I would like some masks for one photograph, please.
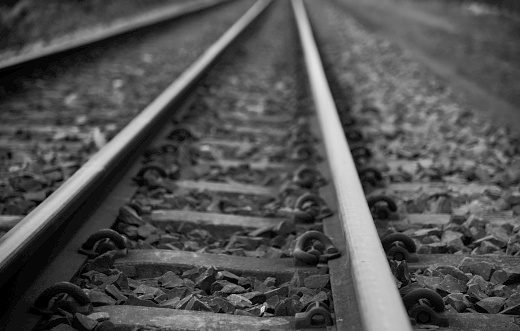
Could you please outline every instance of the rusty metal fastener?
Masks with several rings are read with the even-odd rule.
[[[422,289],[417,289],[410,292],[403,297],[403,302],[408,313],[417,323],[426,324],[431,324],[439,326],[449,326],[449,322],[447,317],[444,312],[445,308],[444,302],[441,296],[436,291],[424,288]]]
[[[404,234],[400,233],[394,233],[387,236],[381,240],[382,245],[388,257],[397,261],[403,261],[403,260],[411,262],[417,259],[411,255],[417,251],[415,243],[411,238]]]
[[[143,152],[144,162],[146,163],[158,156],[162,154],[162,153],[158,148],[154,147],[150,147]]]
[[[295,329],[312,328],[324,328],[333,325],[333,320],[329,309],[327,305],[321,302],[312,302],[307,308],[305,312],[295,314]]]
[[[301,223],[308,224],[316,222],[317,218],[317,212],[315,212],[309,209],[310,210],[295,210],[293,213],[293,221],[296,223]]]
[[[78,251],[82,254],[86,255],[92,258],[96,257],[106,252],[113,250],[117,250],[120,257],[126,255],[127,249],[127,242],[126,238],[117,232],[111,229],[102,229],[91,235]]]
[[[195,140],[196,138],[194,134],[188,129],[180,127],[181,128],[176,128],[171,131],[167,137],[167,139],[172,140],[178,142],[183,142],[187,140]]]
[[[366,167],[364,168],[359,170],[358,172],[361,182],[367,183],[373,186],[377,186],[383,179],[381,172],[377,169],[373,167]]]
[[[50,185],[49,181],[46,177],[32,173],[23,173],[10,178],[9,177],[9,182],[12,186],[17,187],[19,186],[20,181],[22,181],[25,179],[30,179],[37,182],[43,186],[46,187]]]
[[[351,147],[351,152],[352,156],[356,162],[358,162],[363,159],[369,159],[372,157],[372,153],[371,152],[367,147],[363,146],[356,146],[352,148]]]
[[[293,214],[295,222],[308,223],[323,219],[332,215],[333,215],[333,211],[326,205],[325,201],[316,195],[311,193],[305,193],[296,200]]]
[[[348,141],[351,142],[355,143],[360,142],[363,140],[363,134],[358,130],[349,128],[345,130],[345,135]]]
[[[139,183],[145,183],[149,184],[154,181],[149,179],[146,175],[150,172],[154,172],[159,176],[157,177],[164,178],[173,179],[173,180],[177,179],[180,173],[180,168],[176,163],[172,163],[167,167],[164,166],[156,162],[152,162],[154,163],[149,163],[142,167],[133,179]],[[152,176],[156,177],[155,173],[152,173]]]
[[[293,182],[300,186],[300,187],[307,188],[312,188],[316,182],[318,178],[319,174],[318,173],[314,168],[307,166],[303,165],[295,171],[295,173],[293,177]]]
[[[146,165],[140,169],[136,176],[138,178],[143,178],[145,174],[149,171],[155,171],[161,177],[167,177],[168,175],[165,169],[161,165],[153,163]]]
[[[179,147],[176,145],[171,143],[167,143],[160,146],[160,148],[161,152],[165,154],[173,154],[173,155],[177,154]]]
[[[374,196],[367,199],[367,202],[372,212],[374,217],[378,219],[386,219],[390,218],[391,214],[397,211],[397,205],[393,199],[386,196],[380,195],[378,196]]]
[[[37,313],[45,315],[53,315],[58,309],[62,309],[70,313],[83,313],[88,314],[92,312],[92,305],[88,296],[79,286],[69,282],[59,282],[49,287],[40,294],[31,308]],[[69,301],[69,298],[56,300],[51,304],[51,300],[58,295],[66,295],[73,299]]]
[[[299,144],[295,146],[294,150],[290,158],[294,161],[311,161],[316,154],[316,151],[313,146],[308,144],[309,143],[302,143],[304,144]]]
[[[293,218],[296,223],[312,223],[316,221],[321,211],[323,203],[322,199],[315,195],[310,193],[305,193],[296,200],[294,209]]]
[[[295,260],[310,265],[316,265],[321,262],[324,263],[331,259],[339,258],[342,255],[332,242],[331,239],[321,232],[317,231],[308,231],[300,236],[297,240],[293,254]]]
[[[313,148],[308,145],[301,145],[296,147],[293,153],[293,157],[291,157],[295,160],[301,160],[303,161],[311,159],[314,152]]]
[[[298,198],[295,203],[295,208],[297,209],[304,210],[315,207],[321,207],[324,203],[322,199],[316,195],[314,194],[309,193],[305,193],[299,197]]]

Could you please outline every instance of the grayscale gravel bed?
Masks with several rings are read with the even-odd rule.
[[[108,141],[137,114],[143,109],[186,69],[205,49],[215,41],[252,5],[255,1],[241,1],[225,4],[196,16],[178,19],[171,26],[146,32],[141,36],[130,36],[107,45],[70,56],[33,73],[31,77],[23,77],[1,91],[0,112],[0,172],[1,176],[0,215],[25,215],[54,190],[70,175],[62,168],[73,168],[72,172]],[[61,174],[57,174],[52,169],[58,169]]]
[[[398,46],[379,36],[368,32],[344,12],[338,11],[332,6],[322,6],[309,2],[309,8],[317,28],[323,56],[329,65],[328,69],[336,81],[336,92],[340,95],[339,112],[349,112],[358,121],[358,129],[363,131],[366,145],[374,155],[370,165],[382,170],[387,188],[365,190],[368,197],[390,190],[389,185],[416,183],[416,189],[394,189],[398,210],[401,215],[413,214],[446,215],[451,221],[443,225],[424,224],[423,228],[404,225],[397,231],[412,236],[421,254],[436,253],[450,253],[471,255],[457,266],[434,266],[413,274],[405,273],[407,280],[396,278],[400,291],[405,291],[407,286],[432,288],[442,295],[449,311],[511,314],[518,307],[518,283],[511,277],[518,275],[516,270],[504,270],[497,264],[477,260],[479,255],[519,255],[520,180],[518,138],[503,128],[492,124],[464,102],[463,98],[452,91],[446,83],[437,77]],[[451,278],[443,269],[467,272],[459,287],[444,287]],[[468,264],[484,265],[492,270],[489,275],[468,272]],[[473,283],[481,280],[485,290],[475,295]],[[396,228],[386,225],[386,233],[396,232]],[[427,282],[437,277],[442,285]],[[436,183],[437,187],[424,185],[428,183]],[[326,21],[330,24],[317,24]]]
[[[463,184],[472,183],[494,186],[501,191],[512,190],[511,194],[518,193],[520,154],[516,143],[518,138],[512,135],[504,128],[494,126],[482,118],[470,108],[441,81],[394,44],[367,32],[351,18],[329,6],[319,9],[313,4],[309,5],[316,21],[327,19],[332,24],[317,26],[326,61],[335,64],[332,70],[347,100],[353,116],[358,118],[368,144],[374,155],[374,165],[383,169],[390,182],[432,181]],[[414,166],[390,166],[400,162]],[[422,165],[417,167],[414,163]]]

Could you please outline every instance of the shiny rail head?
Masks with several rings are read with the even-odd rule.
[[[371,215],[349,146],[346,141],[341,122],[328,84],[309,20],[302,0],[292,0],[299,36],[302,46],[310,84],[327,154],[338,198],[338,210],[346,239],[348,253],[351,263],[353,280],[356,291],[361,318],[364,330],[375,331],[389,330],[396,331],[412,330],[409,318],[397,289]]]

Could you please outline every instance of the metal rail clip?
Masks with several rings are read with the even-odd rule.
[[[415,242],[411,238],[404,234],[400,233],[394,233],[387,236],[381,240],[382,245],[388,258],[398,261],[417,262],[419,259],[416,253],[417,250]]]
[[[109,251],[117,251],[116,256],[125,256],[127,253],[127,241],[126,237],[111,229],[102,229],[91,235],[78,251],[81,254],[87,255],[91,258],[94,258],[100,255]]]
[[[293,254],[296,264],[301,263],[309,265],[316,265],[319,263],[326,263],[328,260],[337,258],[342,255],[332,242],[331,239],[321,232],[317,231],[308,231],[300,236],[297,241],[295,247]]]
[[[312,223],[318,220],[323,219],[332,215],[333,213],[330,209],[322,199],[316,195],[311,193],[305,193],[296,200],[294,209],[293,218],[296,223]]]
[[[312,302],[307,308],[305,312],[295,314],[295,329],[314,328],[324,328],[333,325],[333,319],[328,306],[321,302]]]
[[[79,286],[69,282],[60,282],[51,286],[42,292],[35,301],[32,307],[31,307],[34,312],[44,315],[52,315],[58,312],[60,309],[71,314],[79,313],[86,314],[90,314],[93,310],[93,308],[90,299],[87,295]]]
[[[309,166],[303,165],[297,169],[294,174],[292,181],[296,184],[303,188],[307,188],[309,189],[315,186],[320,176],[317,170]]]
[[[397,205],[393,199],[389,197],[382,195],[374,196],[367,199],[367,202],[374,218],[382,220],[386,220],[390,219],[397,210]]]
[[[168,134],[167,139],[178,143],[181,143],[185,141],[191,141],[198,140],[198,138],[187,128],[179,127],[174,129]]]
[[[366,165],[372,157],[372,153],[368,148],[364,146],[359,145],[351,148],[351,153],[355,163],[357,167],[358,166]]]
[[[445,313],[445,306],[442,298],[436,291],[424,288],[422,289],[417,289],[410,292],[403,297],[403,302],[410,317],[414,319],[416,323],[425,324],[431,324],[443,327],[449,326],[449,321]]]
[[[312,145],[306,144],[304,144],[306,143],[295,146],[295,147],[292,154],[291,155],[291,159],[295,161],[311,161],[315,156],[317,152],[316,151]]]
[[[372,187],[376,187],[380,185],[383,181],[383,177],[381,173],[377,168],[371,167],[364,167],[358,171],[359,176],[362,183],[371,185]]]

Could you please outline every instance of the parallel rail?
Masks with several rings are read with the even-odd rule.
[[[480,330],[520,330],[516,322],[519,306],[514,300],[517,294],[519,268],[518,245],[518,175],[511,175],[510,165],[518,159],[515,137],[498,125],[491,125],[468,106],[455,101],[452,93],[432,92],[422,88],[429,83],[416,79],[418,72],[424,73],[422,65],[407,67],[413,60],[394,51],[388,52],[379,42],[382,38],[362,30],[352,32],[347,29],[354,25],[352,20],[341,20],[351,14],[339,5],[318,10],[317,3],[306,2],[316,25],[315,33],[323,46],[323,59],[327,63],[328,75],[336,78],[332,95],[339,100],[340,118],[352,149],[356,165],[360,171],[363,187],[373,215],[376,228],[387,252],[403,301],[420,292],[435,309],[438,315],[429,319],[414,312],[418,306],[407,305],[412,318],[427,324],[437,324],[441,329]],[[484,293],[475,294],[473,283],[480,279],[490,288]],[[465,273],[458,287],[447,287],[455,272]],[[488,275],[474,265],[492,266]],[[353,64],[352,71],[344,77],[346,63]],[[332,17],[330,26],[319,24],[326,17]],[[427,95],[431,102],[426,107],[420,100]],[[480,150],[469,147],[478,139]],[[403,109],[398,100],[410,100]],[[503,293],[496,290],[504,287],[509,289]],[[487,307],[486,303],[494,301],[498,303]],[[453,120],[448,123],[442,120],[448,117]],[[400,63],[399,69],[395,71],[396,63]],[[357,51],[350,52],[350,45]]]
[[[47,46],[29,53],[20,55],[0,62],[0,75],[7,76],[12,74],[21,69],[26,69],[31,68],[42,63],[76,51],[83,48],[90,47],[96,44],[107,41],[120,36],[138,31],[173,20],[177,18],[216,6],[230,0],[210,0],[212,1],[200,2],[194,1],[194,3],[172,8],[163,12],[145,16],[128,23],[121,23],[112,27],[68,41],[61,42]]]
[[[3,276],[0,285],[7,280],[48,237],[54,228],[58,227],[70,217],[75,210],[79,208],[100,185],[106,177],[113,176],[115,170],[143,143],[158,126],[162,125],[161,121],[169,114],[170,110],[179,104],[190,90],[229,45],[244,31],[249,24],[255,20],[270,2],[266,0],[259,2],[238,21],[215,43],[210,47],[173,83],[116,136],[86,163],[65,183],[4,236],[0,240],[0,272]]]
[[[341,125],[332,95],[330,91],[305,9],[301,0],[292,0],[297,21],[300,39],[303,46],[307,69],[317,111],[337,194],[340,217],[348,248],[352,276],[354,280],[362,317],[362,322],[366,330],[411,330],[408,317],[403,306],[371,216],[352,156]]]

